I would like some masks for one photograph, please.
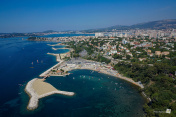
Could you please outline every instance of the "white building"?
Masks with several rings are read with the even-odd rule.
[[[124,38],[122,41],[122,44],[127,44],[128,43]]]
[[[109,53],[109,55],[114,54],[118,53],[117,52],[117,50],[111,50]]]
[[[103,37],[104,35],[104,33],[95,33],[95,37]]]

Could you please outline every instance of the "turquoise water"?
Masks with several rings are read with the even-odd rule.
[[[12,39],[0,39],[0,52],[1,56],[0,67],[0,89],[0,117],[22,117],[20,116],[28,117],[37,117],[41,116],[46,117],[95,117],[99,116],[102,117],[118,117],[116,116],[125,117],[129,116],[132,117],[138,117],[143,115],[142,106],[145,101],[136,88],[129,83],[120,79],[110,76],[89,70],[77,70],[71,71],[71,75],[64,77],[50,77],[45,81],[50,83],[58,89],[68,91],[73,91],[77,95],[70,97],[59,95],[54,95],[41,99],[39,103],[39,108],[33,111],[29,111],[26,109],[29,99],[28,95],[24,92],[25,84],[30,80],[36,77],[41,73],[57,63],[55,57],[50,55],[45,54],[48,52],[53,53],[61,53],[69,51],[67,50],[51,50],[52,46],[48,46],[47,44],[56,44],[53,42],[38,42],[23,40],[20,38],[14,38]],[[33,65],[31,64],[33,61]]]

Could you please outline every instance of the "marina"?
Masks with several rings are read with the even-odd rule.
[[[26,86],[25,90],[30,97],[29,103],[27,107],[27,109],[32,110],[37,108],[38,106],[38,101],[40,98],[48,96],[54,94],[61,94],[71,96],[75,94],[72,92],[59,91],[56,89],[51,85],[43,81],[48,77],[53,76],[62,76],[69,75],[68,71],[71,71],[77,69],[86,69],[93,70],[91,74],[95,71],[113,76],[127,81],[131,83],[140,87],[140,88],[144,88],[144,86],[139,82],[135,82],[131,79],[121,76],[117,71],[112,69],[112,67],[103,63],[96,62],[94,61],[86,60],[78,58],[77,59],[73,58],[67,61],[61,60],[67,56],[69,52],[68,53],[62,54],[47,53],[47,54],[55,56],[58,63],[41,74],[39,76],[44,78],[42,79],[38,79],[36,78],[28,82],[28,83]],[[73,76],[73,80],[75,79]],[[83,78],[85,77],[84,75]],[[38,63],[38,60],[37,61]],[[94,88],[93,89],[94,91]]]

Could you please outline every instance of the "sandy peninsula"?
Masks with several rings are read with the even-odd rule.
[[[70,92],[57,90],[57,89],[50,84],[46,82],[44,82],[44,79],[41,79],[35,78],[33,79],[27,83],[26,87],[25,88],[26,93],[30,96],[30,98],[27,108],[29,110],[33,110],[37,108],[38,106],[39,99],[53,94],[59,94],[69,96],[73,96],[74,94],[74,92]]]

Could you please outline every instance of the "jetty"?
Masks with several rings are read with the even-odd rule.
[[[55,65],[47,70],[38,76],[43,77],[44,77],[48,76],[50,71],[54,68],[61,64],[62,64],[63,61],[61,61]]]
[[[52,47],[53,50],[58,50],[67,49],[71,51],[69,52],[71,52],[75,51],[71,48],[65,48],[67,47],[60,48],[56,48]]]
[[[43,73],[38,76],[40,77],[45,77],[49,76],[49,72],[56,67],[62,64],[64,61],[62,60],[61,59],[59,54],[47,53],[47,54],[56,56],[57,63],[58,62],[60,63],[58,63],[47,70],[43,72]]]

